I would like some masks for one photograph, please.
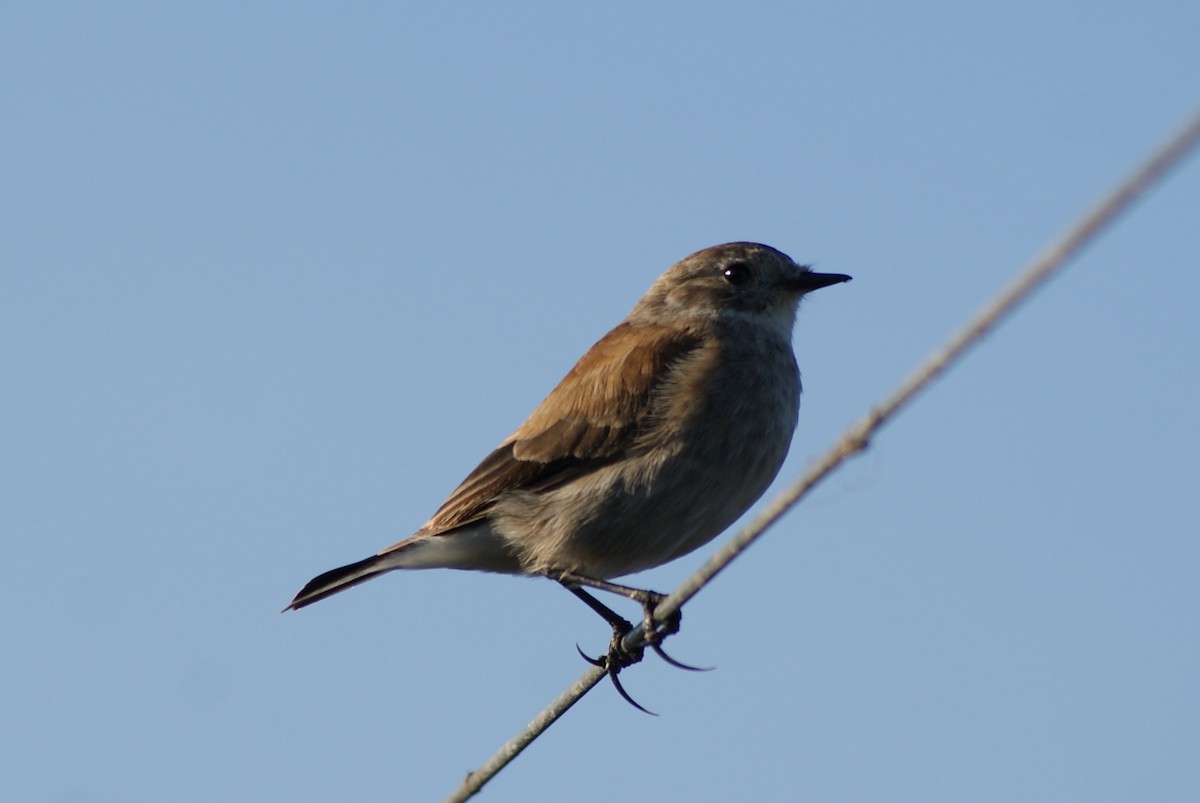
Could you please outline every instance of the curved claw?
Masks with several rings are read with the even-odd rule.
[[[579,645],[576,644],[577,651],[583,659],[594,666],[604,668],[606,667],[607,663],[604,659],[597,658],[593,658],[584,653]]]
[[[656,643],[652,643],[650,646],[664,661],[670,665],[683,670],[701,672],[713,671],[716,667],[697,667],[680,662],[670,656]]]
[[[626,691],[618,679],[618,675],[619,669],[615,669],[610,667],[607,672],[614,686],[622,698],[633,707],[646,714],[653,716],[659,716],[654,712],[650,711],[635,701]]]
[[[626,691],[618,679],[618,674],[621,668],[620,663],[612,660],[609,655],[602,658],[593,658],[584,653],[580,646],[576,644],[577,651],[583,659],[591,665],[605,669],[616,690],[625,701],[638,710],[652,716],[659,716],[654,712],[650,711],[635,701]]]

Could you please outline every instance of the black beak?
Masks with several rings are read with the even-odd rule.
[[[797,292],[806,293],[836,284],[850,281],[852,277],[844,274],[828,273],[818,273],[808,270],[804,270],[788,281],[788,288]]]

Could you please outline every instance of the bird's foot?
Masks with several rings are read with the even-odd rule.
[[[663,621],[656,620],[653,613],[666,596],[660,593],[646,590],[636,600],[642,605],[644,614],[642,623],[644,643],[649,646],[669,665],[688,671],[711,671],[712,667],[697,667],[680,662],[667,654],[660,645],[663,639],[680,631],[682,612],[678,609]]]
[[[620,671],[626,667],[641,661],[644,656],[644,645],[639,645],[631,650],[624,642],[625,637],[633,628],[632,624],[622,619],[618,622],[612,622],[613,634],[606,654],[598,658],[593,658],[584,653],[577,644],[577,651],[586,661],[605,670],[614,687],[625,701],[640,711],[653,716],[658,716],[635,701],[624,688],[618,677]]]

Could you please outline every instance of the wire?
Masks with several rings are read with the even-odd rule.
[[[668,619],[825,478],[849,458],[867,449],[873,436],[930,383],[955,364],[975,344],[1016,309],[1129,208],[1138,196],[1164,177],[1200,142],[1200,112],[1053,244],[1021,270],[1014,281],[985,304],[964,327],[931,354],[887,398],[846,431],[836,444],[801,476],[777,496],[742,529],[657,606],[654,615],[659,622]],[[589,669],[511,740],[475,771],[445,800],[456,803],[469,799],[606,675],[602,668]],[[625,646],[632,650],[645,643],[643,629],[637,626],[624,637]]]

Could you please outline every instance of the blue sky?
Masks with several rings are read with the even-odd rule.
[[[597,653],[609,634],[594,614],[548,582],[450,572],[395,574],[295,614],[277,613],[307,579],[408,535],[674,260],[702,247],[739,238],[766,242],[817,268],[856,277],[807,301],[795,337],[807,393],[783,482],[797,475],[999,286],[1196,109],[1200,10],[1194,3],[783,4],[438,5],[27,3],[0,11],[0,221],[0,520],[6,552],[0,595],[6,647],[0,666],[0,799],[33,801],[438,800],[584,670],[574,644]],[[1186,800],[1200,798],[1200,545],[1191,501],[1200,469],[1197,374],[1200,163],[1193,158],[1034,300],[689,605],[671,653],[717,671],[684,674],[650,658],[622,677],[651,719],[600,686],[489,786],[482,799],[607,801],[624,792],[661,800]],[[712,547],[629,581],[669,591]]]

